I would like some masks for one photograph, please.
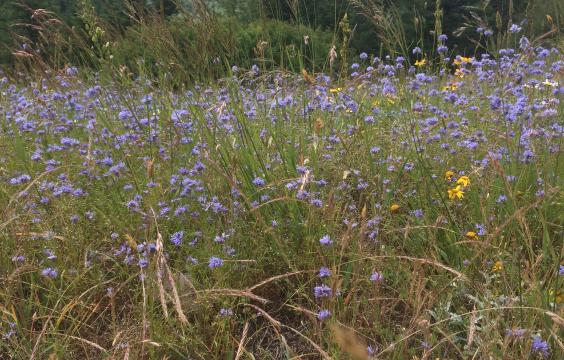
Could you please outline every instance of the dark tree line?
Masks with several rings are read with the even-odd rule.
[[[99,18],[111,25],[112,29],[122,32],[134,23],[131,17],[131,5],[137,14],[151,13],[160,15],[163,19],[167,19],[180,12],[179,7],[188,9],[196,3],[207,7],[219,16],[235,18],[242,26],[258,19],[279,19],[289,24],[304,25],[329,33],[337,34],[339,22],[346,13],[353,32],[349,45],[355,51],[377,52],[381,43],[374,22],[364,14],[359,4],[380,3],[388,10],[393,8],[404,30],[407,46],[421,45],[426,47],[432,41],[438,4],[442,12],[442,32],[449,35],[448,45],[462,52],[474,46],[469,39],[476,36],[472,28],[482,21],[484,26],[494,26],[500,18],[505,27],[510,19],[517,22],[527,18],[529,29],[539,32],[546,29],[539,25],[547,14],[552,16],[559,26],[563,15],[557,12],[564,9],[559,0],[499,0],[495,1],[475,0],[441,0],[437,1],[417,0],[2,0],[0,4],[0,63],[9,63],[12,58],[11,53],[17,45],[13,38],[14,34],[20,35],[20,44],[22,38],[28,38],[33,42],[35,34],[32,28],[26,25],[32,23],[32,9],[45,9],[53,12],[68,25],[78,27],[83,26],[80,16],[81,7],[86,2],[94,7]],[[458,37],[450,36],[465,26],[469,28]],[[554,10],[558,14],[548,14]]]

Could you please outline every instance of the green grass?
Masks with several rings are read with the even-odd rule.
[[[502,104],[515,104],[519,94],[509,91],[521,85],[515,74],[524,74],[523,84],[541,76],[526,74],[520,65],[531,63],[524,55],[503,71],[496,64],[487,80],[480,80],[475,67],[463,79],[446,72],[416,91],[405,69],[390,77],[381,66],[371,76],[351,77],[338,84],[324,84],[320,76],[313,84],[296,75],[274,72],[254,76],[243,70],[233,77],[186,92],[144,79],[94,82],[91,75],[48,77],[43,89],[34,84],[2,85],[0,99],[2,114],[0,174],[1,238],[0,330],[6,335],[0,348],[2,358],[31,358],[236,359],[335,358],[367,358],[368,344],[381,359],[442,358],[538,358],[531,345],[536,334],[549,342],[552,359],[562,355],[562,223],[562,133],[552,125],[561,123],[562,95],[554,95],[549,85],[522,87],[532,116],[518,115],[516,121],[506,121],[504,112],[491,108],[489,95],[498,95]],[[464,174],[471,180],[462,199],[449,199],[448,192]],[[529,138],[534,158],[525,163],[521,135],[526,128],[538,131]],[[106,156],[124,164],[118,175],[106,175],[111,167],[101,162]],[[314,287],[323,283],[330,287],[334,296],[315,299]],[[182,246],[175,246],[169,239],[176,231],[185,231]],[[210,270],[207,259],[214,256],[224,259],[223,265]],[[523,338],[506,336],[507,329],[526,329]],[[152,242],[156,249],[144,255],[136,246]],[[26,173],[32,178],[14,186],[9,180]],[[189,111],[176,122],[170,116],[180,108]],[[77,139],[81,145],[61,145],[65,136]],[[332,315],[322,322],[315,317],[322,308]],[[56,278],[41,275],[46,267],[58,270]],[[319,268],[330,268],[331,277],[319,279]],[[443,98],[453,93],[464,102],[452,103]],[[385,95],[386,82],[395,87],[395,95]],[[327,234],[333,241],[329,247],[318,242]],[[370,281],[374,271],[383,275],[383,282]],[[119,119],[124,109],[134,113],[128,120]],[[479,232],[478,223],[487,230],[475,238],[467,232]],[[21,128],[27,120],[36,127],[30,132]],[[42,149],[41,160],[31,160],[36,149]],[[66,185],[72,186],[71,194],[56,192]],[[101,86],[93,96],[86,93],[93,85]],[[477,139],[475,149],[460,143]],[[150,93],[153,102],[143,105],[142,98]],[[186,177],[196,181],[191,185],[179,185]],[[138,207],[127,205],[139,193]],[[213,240],[227,233],[225,245]],[[231,316],[220,316],[221,308],[233,311]],[[562,82],[561,72],[554,71],[554,80]],[[439,113],[436,123],[423,123]],[[454,92],[442,89],[456,82]],[[187,212],[173,215],[184,204]],[[557,114],[541,115],[549,107]],[[453,171],[453,179],[445,179],[446,171]],[[426,141],[440,133],[440,141]],[[71,195],[79,187],[85,195]],[[271,107],[273,101],[290,104]],[[219,201],[224,210],[213,211]],[[57,256],[50,260],[46,248]],[[550,63],[562,57],[552,54]],[[144,257],[147,267],[137,265]],[[501,194],[508,200],[495,202]]]

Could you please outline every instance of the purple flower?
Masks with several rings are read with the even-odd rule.
[[[327,297],[331,297],[332,295],[332,288],[324,284],[320,285],[319,285],[314,288],[314,294],[315,298]]]
[[[486,235],[487,234],[486,227],[482,224],[476,224],[475,226],[478,231],[477,230],[477,235],[482,236]]]
[[[359,56],[361,60],[366,60],[368,58],[368,54],[364,52],[362,52]]]
[[[327,246],[332,244],[332,241],[329,235],[325,235],[319,240],[320,244],[325,245]]]
[[[210,269],[213,269],[222,266],[224,262],[224,260],[220,258],[216,257],[211,257],[210,256],[208,265]]]
[[[5,339],[8,339],[12,337],[16,332],[16,323],[8,321],[8,325],[9,329],[8,332],[3,333],[2,337]]]
[[[414,217],[418,218],[422,218],[424,215],[422,209],[415,209],[417,210],[413,210],[411,213]]]
[[[549,344],[545,341],[539,336],[535,336],[532,345],[532,350],[533,352],[540,353],[543,357],[548,358],[550,355],[550,349]]]
[[[383,279],[383,275],[380,273],[375,271],[371,274],[370,281],[375,282],[381,282]]]
[[[219,235],[217,235],[215,236],[214,241],[217,243],[225,243],[228,238],[229,238],[229,234],[223,233]]]
[[[448,38],[448,36],[446,34],[442,34],[438,36],[438,40],[441,42],[445,42]]]
[[[310,202],[310,204],[314,206],[319,208],[323,207],[323,201],[319,199],[311,199]]]
[[[180,246],[182,243],[184,235],[184,233],[183,231],[180,231],[173,233],[170,238],[170,241],[176,246]]]
[[[29,175],[25,174],[18,176],[10,179],[9,183],[12,185],[19,185],[27,182],[31,180],[31,178]]]
[[[559,268],[559,276],[564,276],[564,265],[560,265]]]
[[[325,309],[321,310],[320,310],[317,315],[317,318],[322,321],[331,316],[331,312],[329,310]]]
[[[149,262],[147,258],[143,257],[139,259],[138,264],[140,268],[146,268],[148,266]]]
[[[506,329],[506,336],[509,337],[522,338],[526,332],[526,329],[518,328],[514,329]]]
[[[68,137],[64,137],[60,139],[60,141],[61,145],[68,146],[76,146],[80,144],[80,141],[76,139]]]
[[[509,28],[509,32],[512,33],[519,33],[522,29],[519,25],[515,24],[511,24],[513,25]]]
[[[42,276],[54,279],[55,278],[59,275],[58,274],[57,270],[49,267],[50,268],[46,268],[41,272]]]
[[[528,149],[524,151],[521,157],[521,161],[525,163],[529,163],[535,156],[534,152],[529,149]]]
[[[266,182],[263,178],[259,177],[257,177],[251,182],[256,186],[263,186],[267,183]]]
[[[228,308],[221,308],[219,312],[219,315],[223,317],[229,317],[233,315],[233,310]]]
[[[319,271],[319,275],[317,275],[321,278],[323,278],[331,276],[331,270],[327,267],[321,267]],[[561,271],[563,267],[564,266],[561,266]]]

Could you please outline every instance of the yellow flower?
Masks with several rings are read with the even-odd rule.
[[[415,62],[415,66],[420,67],[426,65],[427,62],[426,59],[421,59],[423,60],[418,60]]]
[[[502,270],[503,270],[503,262],[500,260],[499,260],[495,262],[492,268],[492,272],[498,272]]]
[[[394,212],[398,210],[399,208],[400,210],[400,205],[396,204],[392,204],[390,208],[391,211]]]
[[[558,86],[558,82],[549,80],[550,79],[545,79],[545,80],[542,84],[546,86],[553,87],[554,87]]]
[[[463,70],[459,68],[457,68],[455,72],[455,76],[460,77],[458,78],[463,78],[464,76],[465,75]]]
[[[332,93],[338,93],[342,91],[342,88],[340,87],[336,87],[338,88],[331,88],[329,91]]]
[[[448,195],[451,200],[456,198],[461,199],[464,197],[464,191],[462,190],[460,185],[459,185],[452,189],[449,189],[448,191]]]
[[[453,61],[454,65],[460,66],[462,63],[467,63],[471,62],[474,58],[459,56]]]
[[[445,91],[449,90],[453,91],[457,90],[459,85],[457,84],[459,83],[453,83],[443,87],[443,91]]]
[[[472,231],[468,231],[466,234],[466,237],[473,239],[477,238],[477,236],[478,236],[476,232]]]
[[[395,104],[397,99],[399,98],[396,95],[392,94],[386,94],[386,99],[389,104]]]
[[[457,180],[457,184],[466,187],[470,185],[470,181],[469,177],[465,176],[462,176]]]
[[[455,174],[453,171],[447,170],[449,171],[446,171],[444,176],[445,180],[450,181]]]

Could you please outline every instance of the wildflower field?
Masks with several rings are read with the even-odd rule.
[[[231,76],[220,81],[180,90],[127,72],[93,75],[78,67],[38,77],[2,78],[0,86],[0,337],[0,359],[557,359],[563,358],[563,212],[564,58],[558,50],[533,46],[524,37],[515,49],[501,49],[496,54],[471,57],[441,55],[431,61],[415,47],[413,67],[404,57],[377,57],[361,53],[345,78],[338,81],[330,74],[294,74],[233,67]]]

